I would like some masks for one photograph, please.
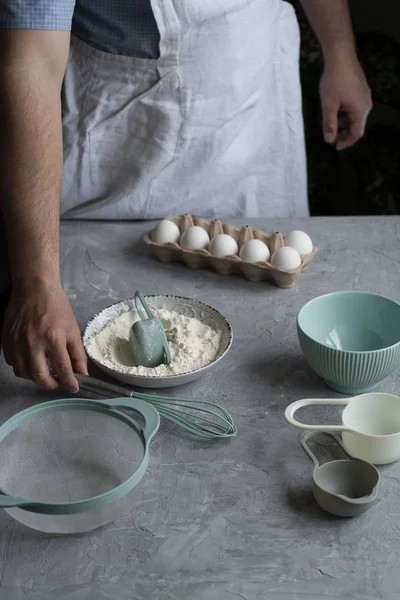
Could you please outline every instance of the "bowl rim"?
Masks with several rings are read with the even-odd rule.
[[[400,345],[400,339],[396,342],[394,344],[373,350],[344,350],[332,347],[324,343],[317,340],[306,332],[300,323],[300,320],[302,312],[311,305],[319,300],[335,296],[357,295],[364,296],[371,296],[388,301],[396,306],[400,309],[400,304],[394,300],[386,296],[377,293],[364,291],[352,290],[345,291],[338,291],[325,294],[316,297],[307,302],[299,311],[297,315],[297,326],[304,336],[311,340],[318,345],[322,347],[327,348],[331,351],[349,354],[361,354],[365,355],[369,354],[382,353],[394,348]]]
[[[144,295],[146,299],[162,298],[184,300],[203,306],[215,313],[223,320],[227,328],[228,334],[228,341],[226,346],[222,353],[211,362],[197,369],[182,373],[160,376],[148,375],[131,375],[133,377],[150,381],[168,380],[185,377],[199,373],[209,368],[217,363],[227,354],[231,347],[233,342],[233,330],[231,325],[224,315],[218,310],[212,306],[200,300],[178,295],[170,294],[153,294],[151,295]],[[98,318],[100,314],[114,306],[133,300],[133,298],[127,298],[113,303],[97,312],[87,323],[82,334],[82,340],[85,351],[91,360],[96,364],[100,364],[112,373],[116,373],[120,375],[128,375],[123,373],[117,369],[104,365],[92,357],[88,349],[86,337],[88,329],[94,320]]]

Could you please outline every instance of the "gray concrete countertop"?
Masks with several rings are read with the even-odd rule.
[[[149,469],[131,514],[98,531],[75,537],[54,537],[26,529],[0,511],[0,600],[344,600],[399,599],[400,590],[400,463],[382,469],[381,503],[357,520],[339,520],[324,514],[314,503],[311,490],[311,463],[298,445],[298,433],[285,422],[282,412],[291,401],[306,397],[335,397],[307,367],[297,341],[295,318],[301,306],[316,295],[339,290],[369,290],[400,300],[400,217],[257,222],[257,226],[267,231],[305,229],[322,249],[293,289],[281,290],[266,283],[251,283],[236,276],[222,277],[209,270],[193,271],[181,264],[160,264],[141,241],[148,223],[62,223],[62,279],[81,326],[99,309],[132,295],[139,288],[145,293],[174,293],[204,300],[219,309],[232,323],[235,343],[227,358],[214,371],[189,386],[176,390],[182,395],[213,399],[229,408],[240,432],[234,441],[201,442],[163,423],[153,444]],[[41,391],[31,383],[14,379],[8,366],[0,365],[0,422],[30,405],[59,396]],[[400,393],[400,374],[394,375],[379,388],[392,393]],[[327,416],[329,423],[341,413],[334,407]],[[316,410],[309,418],[320,419],[323,415]]]

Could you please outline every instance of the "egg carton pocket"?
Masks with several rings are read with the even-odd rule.
[[[295,284],[298,277],[307,267],[319,249],[315,246],[311,253],[302,257],[301,265],[296,269],[288,271],[273,267],[270,262],[249,263],[244,261],[237,255],[222,257],[213,256],[207,249],[197,250],[190,250],[184,249],[177,243],[158,244],[151,240],[150,232],[144,236],[145,243],[150,246],[159,260],[163,262],[181,261],[192,269],[205,268],[211,268],[220,275],[239,274],[251,281],[269,281],[281,288],[290,288]],[[189,214],[181,216],[169,216],[165,218],[175,223],[179,228],[181,234],[191,226],[198,225],[208,232],[210,239],[221,233],[226,233],[233,237],[238,244],[239,248],[250,239],[258,239],[262,241],[268,246],[271,256],[279,248],[285,245],[284,236],[279,232],[269,234],[257,229],[253,229],[248,225],[238,228],[230,224],[223,224],[220,220],[216,219],[210,222],[202,218],[195,218]]]

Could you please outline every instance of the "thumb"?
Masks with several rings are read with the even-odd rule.
[[[338,116],[340,105],[334,102],[330,101],[322,103],[323,119],[323,133],[325,141],[330,144],[333,144],[336,140],[338,132]]]

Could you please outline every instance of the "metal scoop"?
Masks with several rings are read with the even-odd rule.
[[[353,517],[361,515],[377,502],[378,487],[380,478],[379,473],[373,465],[363,460],[354,457],[347,451],[339,437],[335,433],[323,433],[333,438],[350,459],[334,460],[321,465],[307,443],[312,438],[321,434],[318,432],[303,432],[300,437],[300,442],[303,448],[315,465],[313,476],[313,491],[316,502],[324,510],[334,515],[342,517]]]
[[[137,291],[134,297],[135,301],[136,309],[141,320],[133,324],[130,333],[130,342],[134,361],[136,366],[143,366],[149,368],[157,367],[162,364],[169,364],[171,361],[171,355],[164,329],[160,320],[153,313],[141,292]]]

